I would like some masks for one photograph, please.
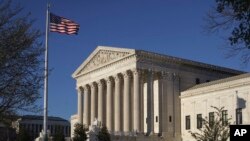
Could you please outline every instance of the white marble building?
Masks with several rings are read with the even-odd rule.
[[[130,135],[135,132],[139,135],[146,134],[151,136],[155,136],[161,139],[170,141],[174,140],[181,141],[181,115],[180,92],[200,83],[236,75],[243,72],[230,69],[174,57],[140,50],[121,48],[98,46],[90,55],[79,67],[72,75],[76,82],[76,88],[78,95],[78,110],[77,114],[72,116],[72,123],[78,122],[89,126],[96,118],[102,123],[107,126],[108,130],[114,135],[123,136]]]
[[[196,141],[190,135],[189,131],[195,132],[199,131],[196,129],[201,127],[199,127],[198,115],[209,120],[213,119],[215,115],[213,112],[216,110],[210,106],[219,107],[224,107],[223,115],[221,116],[231,118],[230,123],[233,124],[250,124],[250,73],[246,73],[248,74],[244,74],[236,76],[218,80],[207,83],[197,85],[187,90],[182,92],[180,97],[181,99],[181,117],[182,133],[182,137],[183,141]]]

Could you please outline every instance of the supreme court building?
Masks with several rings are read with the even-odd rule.
[[[130,141],[129,136],[135,140],[154,140],[177,141],[181,141],[181,115],[180,92],[200,83],[205,83],[210,81],[241,74],[242,72],[226,68],[203,63],[155,53],[146,51],[133,49],[98,46],[90,55],[79,67],[72,75],[76,82],[76,87],[78,95],[78,101],[77,114],[71,117],[71,135],[73,132],[75,123],[78,122],[90,126],[96,118],[102,125],[106,125],[108,129],[113,136],[112,140],[121,140],[122,137]]]

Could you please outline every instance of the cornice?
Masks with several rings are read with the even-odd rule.
[[[226,74],[226,73],[230,75],[234,74],[241,74],[245,72],[241,71],[240,71],[228,68],[218,66],[204,63],[190,60],[176,57],[165,55],[160,54],[146,51],[140,50],[136,50],[136,53],[138,57],[137,60],[140,61],[147,60],[151,60],[159,63],[159,64],[166,64],[175,66],[184,67],[185,69],[185,66],[192,68],[199,68],[199,70],[205,70],[205,71],[209,70],[216,71],[221,73]],[[160,61],[160,63],[158,62]]]
[[[239,71],[227,68],[217,66],[203,63],[189,60],[160,54],[141,50],[128,49],[124,48],[116,48],[112,47],[98,46],[73,74],[72,77],[76,79],[85,75],[86,75],[100,71],[118,64],[129,60],[133,58],[136,64],[139,63],[155,66],[156,67],[172,69],[177,69],[180,71],[189,71],[194,72],[198,71],[201,72],[208,73],[212,71],[216,71],[218,74],[222,74],[223,76],[228,75],[232,75],[244,73],[241,71]],[[110,60],[106,62],[100,64],[100,62],[97,66],[93,67],[89,67],[89,68],[82,71],[95,56],[100,51],[104,51],[104,50],[108,52],[108,51],[112,52],[113,51],[119,53],[123,53],[127,52],[128,54],[121,57],[118,57],[113,60]]]

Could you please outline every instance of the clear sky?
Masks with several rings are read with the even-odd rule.
[[[98,45],[121,47],[144,50],[183,58],[206,63],[245,71],[249,71],[249,66],[245,67],[240,64],[239,58],[235,58],[225,59],[226,49],[225,51],[226,44],[223,36],[214,34],[208,35],[204,33],[205,15],[214,4],[214,0],[51,0],[51,12],[60,16],[74,20],[80,25],[80,30],[78,35],[64,35],[56,33],[50,33],[49,38],[49,67],[52,71],[49,76],[49,116],[59,116],[69,120],[71,115],[75,114],[77,110],[77,96],[75,80],[70,76],[78,67]],[[31,12],[31,17],[35,19],[34,27],[39,29],[45,33],[46,0],[12,0],[20,3],[24,8],[25,13]],[[39,99],[39,103],[43,104],[43,99]],[[44,42],[44,35],[40,40]],[[41,91],[41,96],[43,95],[43,91]]]

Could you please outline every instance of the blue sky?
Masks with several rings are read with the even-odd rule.
[[[53,13],[73,20],[80,24],[80,30],[78,35],[69,36],[56,33],[50,33],[49,38],[49,67],[52,71],[49,77],[49,115],[54,116],[59,116],[69,120],[71,115],[75,114],[77,110],[77,97],[75,81],[71,76],[78,67],[98,45],[130,48],[150,51],[154,52],[183,58],[206,63],[245,71],[249,71],[249,66],[245,67],[240,64],[239,58],[235,58],[225,59],[226,49],[226,44],[223,34],[212,34],[208,35],[204,33],[203,27],[206,23],[204,19],[206,14],[214,4],[214,0],[121,0],[51,0],[51,11]],[[31,12],[31,17],[36,20],[33,27],[40,29],[43,33],[45,30],[46,0],[15,0],[15,3],[18,2],[24,7],[23,13]],[[39,103],[43,104],[43,99],[39,99]],[[44,36],[39,40],[44,41]],[[44,93],[41,90],[41,95]]]

